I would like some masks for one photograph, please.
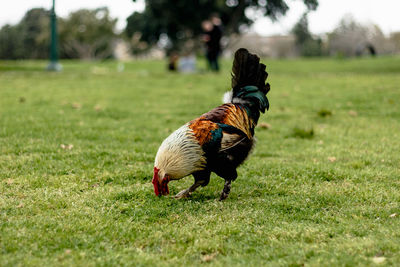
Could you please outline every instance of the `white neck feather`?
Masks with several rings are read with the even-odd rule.
[[[196,171],[203,169],[206,163],[203,150],[196,140],[190,128],[185,124],[174,132],[162,142],[155,159],[155,167],[159,168],[160,177],[162,177],[167,173],[171,179],[180,179]]]

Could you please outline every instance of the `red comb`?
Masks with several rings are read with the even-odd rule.
[[[154,191],[157,196],[161,195],[160,194],[159,181],[158,175],[159,169],[158,170],[155,166],[154,169],[154,173],[152,181],[154,187]]]

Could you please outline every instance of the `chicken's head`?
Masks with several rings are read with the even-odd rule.
[[[154,187],[154,191],[157,196],[166,195],[170,194],[169,193],[168,182],[170,181],[170,177],[166,174],[164,174],[156,167],[154,167],[154,173],[152,181]]]

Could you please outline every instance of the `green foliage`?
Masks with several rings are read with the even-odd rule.
[[[3,59],[12,59],[23,58],[22,39],[18,31],[17,27],[9,25],[6,25],[1,28],[0,33],[0,58]]]
[[[296,42],[298,45],[302,45],[309,40],[312,39],[312,36],[308,28],[308,22],[307,13],[304,13],[300,19],[294,26],[292,30],[292,32],[296,37]]]
[[[62,73],[45,73],[46,61],[0,61],[0,253],[0,266],[198,266],[203,264],[221,266],[373,266],[377,260],[396,267],[400,261],[400,169],[400,90],[400,58],[375,58],[336,60],[329,59],[265,60],[272,89],[268,94],[271,105],[270,110],[260,118],[260,124],[268,122],[271,126],[267,131],[256,128],[257,145],[246,163],[238,169],[239,177],[233,184],[229,198],[223,202],[217,201],[224,181],[213,175],[209,185],[196,191],[190,199],[176,200],[169,197],[158,198],[154,196],[151,180],[155,153],[163,139],[184,123],[220,104],[221,95],[229,88],[231,60],[222,62],[221,74],[205,73],[182,75],[166,73],[164,61],[138,61],[126,63],[124,72],[118,71],[118,62],[103,63],[64,61]],[[316,133],[312,139],[286,138],[294,126],[312,125]],[[170,184],[171,193],[175,194],[193,183],[190,177]],[[333,111],[335,115],[324,120],[315,114],[322,109]],[[357,111],[357,116],[350,115],[349,111]]]
[[[0,59],[42,59],[48,57],[49,51],[49,11],[42,8],[35,8],[28,11],[16,26],[6,25],[0,29]]]
[[[82,9],[71,13],[66,19],[58,18],[59,48],[60,58],[67,58],[96,59],[108,58],[112,56],[113,41],[116,36],[114,32],[117,20],[110,17],[109,12],[107,8],[100,8],[92,10]],[[42,8],[36,8],[28,11],[23,18],[18,24],[13,26],[7,25],[0,30],[0,59],[45,59],[49,57],[50,37],[50,26],[49,11]]]
[[[322,56],[326,53],[323,50],[322,40],[320,38],[314,39],[310,39],[303,43],[303,44],[301,48],[301,55],[307,57],[313,57]]]
[[[165,0],[146,0],[146,6],[143,12],[134,12],[127,20],[126,34],[131,38],[136,33],[141,32],[140,38],[149,44],[153,44],[160,40],[160,36],[168,36],[173,47],[178,46],[187,40],[196,37],[202,32],[201,25],[202,21],[209,18],[214,13],[219,14],[225,27],[226,33],[238,32],[241,25],[250,25],[254,22],[254,18],[250,18],[245,15],[245,9],[251,8],[260,12],[265,16],[275,19],[287,12],[288,8],[285,0],[264,1],[252,0],[248,1],[244,0],[239,0],[217,1],[212,0],[194,1],[187,1],[181,0],[172,2]],[[315,10],[318,5],[317,0],[302,0],[309,10]]]
[[[321,56],[323,55],[322,42],[321,38],[314,38],[310,32],[308,28],[308,19],[307,17],[308,13],[306,12],[295,25],[292,30],[292,32],[296,38],[296,44],[299,50],[301,55],[306,57]]]
[[[116,36],[114,32],[117,20],[110,17],[108,8],[104,7],[91,10],[83,9],[73,12],[65,19],[60,19],[59,24],[59,34],[61,50],[61,57],[66,58],[97,59],[108,58],[112,56],[113,41]]]

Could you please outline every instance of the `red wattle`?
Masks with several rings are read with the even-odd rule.
[[[168,195],[169,193],[168,183],[170,180],[168,177],[167,175],[166,178],[165,176],[161,183],[161,193],[164,195]]]

